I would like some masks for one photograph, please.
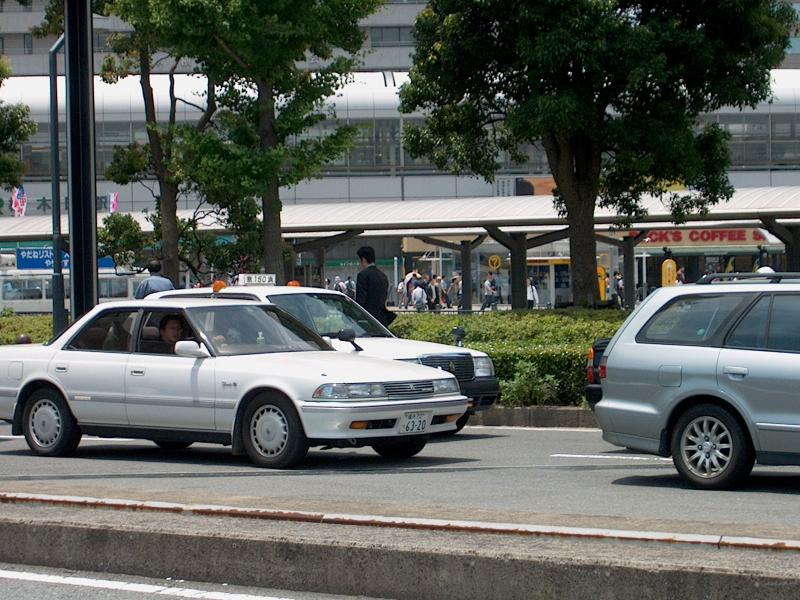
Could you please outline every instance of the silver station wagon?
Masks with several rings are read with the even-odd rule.
[[[680,475],[695,487],[719,489],[732,486],[750,473],[755,461],[764,465],[800,465],[800,274],[730,274],[706,276],[698,284],[662,288],[647,298],[630,316],[610,342],[599,365],[603,398],[595,407],[595,415],[603,431],[603,438],[615,445],[671,457]]]

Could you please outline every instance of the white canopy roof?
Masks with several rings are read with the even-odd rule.
[[[554,209],[552,196],[491,197],[402,201],[345,202],[320,204],[285,205],[282,214],[282,227],[285,238],[318,233],[330,234],[355,229],[369,230],[371,235],[387,234],[406,235],[481,232],[486,224],[534,233],[542,233],[566,227],[566,222]],[[738,223],[753,226],[758,224],[761,217],[773,217],[783,220],[800,219],[800,187],[772,187],[768,188],[746,188],[737,190],[731,200],[712,208],[707,216],[694,215],[689,218],[690,222]],[[0,241],[47,240],[52,236],[52,220],[49,215],[22,217],[0,217]],[[635,226],[670,227],[669,210],[659,197],[646,197],[642,203],[648,212],[647,217],[637,221]],[[597,208],[595,222],[598,230],[607,230],[621,220],[609,210]],[[143,213],[131,213],[145,231],[153,229]],[[223,232],[222,228],[208,217],[201,225],[203,229]],[[68,223],[65,215],[62,219],[62,232],[68,234]],[[184,210],[178,212],[182,218],[189,218],[194,211]],[[106,213],[100,213],[97,220],[100,224]]]

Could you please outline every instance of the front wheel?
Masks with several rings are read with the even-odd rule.
[[[76,449],[83,434],[61,395],[52,389],[40,389],[32,394],[25,406],[23,414],[23,422],[24,436],[30,449],[38,455],[56,457],[69,455]]]
[[[755,457],[747,434],[735,417],[728,410],[712,404],[701,404],[688,409],[676,422],[671,438],[671,450],[674,464],[682,478],[695,487],[705,489],[725,489],[733,486],[749,474],[752,469]]]
[[[412,436],[404,436],[388,441],[372,445],[373,450],[381,456],[385,458],[394,459],[403,459],[412,457],[419,453],[426,445],[428,441],[428,435],[416,435]]]
[[[251,461],[260,467],[275,468],[286,468],[296,465],[306,456],[309,445],[299,418],[292,402],[284,397],[263,395],[251,402],[244,413],[242,426],[243,444]]]

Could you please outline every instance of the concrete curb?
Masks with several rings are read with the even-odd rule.
[[[500,426],[533,427],[582,428],[598,428],[597,422],[591,409],[578,407],[546,406],[514,407],[495,406],[484,411],[480,411],[470,417],[469,425]]]
[[[375,533],[374,528],[304,523],[262,523],[246,519],[132,511],[97,510],[5,505],[0,518],[0,561],[52,567],[273,588],[415,600],[529,599],[546,598],[637,600],[684,598],[700,598],[740,600],[795,598],[800,575],[796,568],[740,569],[721,560],[724,549],[700,548],[693,544],[662,545],[685,559],[686,567],[647,554],[650,544],[583,541],[574,555],[551,553],[551,543],[536,546],[516,536],[497,543],[498,536],[421,531]],[[767,556],[784,557],[794,563],[793,553],[771,552]],[[324,528],[325,535],[308,535],[309,528]],[[364,531],[373,537],[359,537]]]

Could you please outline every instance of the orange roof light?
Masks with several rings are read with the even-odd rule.
[[[212,285],[212,292],[217,293],[221,290],[227,287],[227,285],[224,281],[220,280],[215,280]]]

